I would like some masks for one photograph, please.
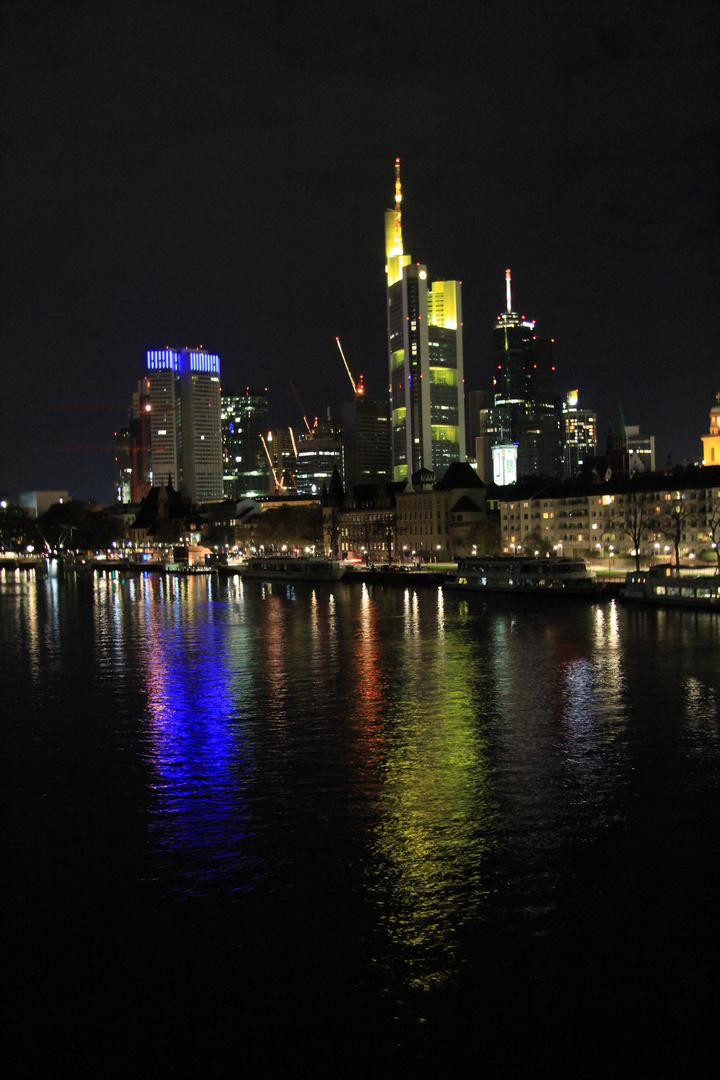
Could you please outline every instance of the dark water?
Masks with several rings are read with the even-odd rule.
[[[237,580],[105,577],[41,581],[13,575],[0,579],[2,707],[4,1061],[13,1076],[467,1076],[598,1076],[630,1071],[636,1076],[715,1076],[719,1025],[720,620],[710,614],[629,610],[611,603],[565,606],[445,595],[434,589],[337,585],[284,591]]]

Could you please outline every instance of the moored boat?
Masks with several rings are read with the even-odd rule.
[[[346,564],[321,556],[269,556],[252,556],[238,571],[242,578],[270,581],[301,581],[316,582],[340,580],[346,573]]]
[[[626,575],[625,586],[620,595],[620,599],[624,601],[720,611],[720,576],[686,575],[674,573],[672,565],[653,566],[647,571],[633,571]]]
[[[592,596],[602,592],[602,587],[594,571],[588,570],[584,560],[569,557],[526,558],[519,556],[488,556],[459,559],[456,571],[450,573],[443,583],[443,587],[482,592],[497,592],[533,595],[547,595],[555,597]]]

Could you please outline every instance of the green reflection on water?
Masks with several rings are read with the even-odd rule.
[[[484,864],[494,845],[493,825],[496,814],[492,775],[483,728],[483,666],[468,656],[476,646],[461,623],[430,640],[417,634],[414,619],[407,618],[404,636],[397,641],[406,677],[387,702],[383,783],[379,797],[379,822],[374,833],[369,880],[370,896],[378,911],[379,954],[375,961],[386,973],[402,971],[405,986],[425,990],[452,980],[461,963],[463,927],[481,918],[489,887],[484,874]]]

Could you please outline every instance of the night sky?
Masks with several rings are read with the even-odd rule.
[[[602,443],[620,397],[626,421],[657,437],[658,462],[696,460],[720,383],[718,239],[718,58],[720,7],[702,2],[445,2],[216,2],[212,0],[5,0],[1,10],[2,91],[0,492],[65,488],[76,498],[112,499],[114,431],[123,425],[148,348],[202,344],[221,356],[223,389],[268,386],[272,426],[303,423],[288,380],[292,377],[308,415],[336,415],[352,390],[334,340],[338,334],[351,368],[373,397],[387,394],[383,212],[393,204],[395,156],[402,157],[404,248],[435,277],[463,281],[466,391],[491,388],[491,325],[505,305],[505,267],[512,267],[514,307],[555,340],[557,393],[580,387],[582,405],[597,410]]]

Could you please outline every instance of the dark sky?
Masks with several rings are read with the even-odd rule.
[[[466,389],[490,389],[490,325],[504,306],[504,268],[512,267],[514,306],[556,342],[556,392],[580,387],[582,404],[596,409],[603,442],[620,397],[626,421],[657,437],[658,463],[697,459],[720,381],[718,239],[718,56],[720,13],[717,3],[548,0],[497,3],[350,0],[259,3],[176,0],[5,0],[1,9],[2,91],[0,492],[55,487],[102,502],[112,498],[114,430],[123,425],[148,347],[203,344],[221,356],[223,388],[268,385],[272,425],[303,423],[288,382],[292,377],[308,414],[338,413],[351,388],[334,340],[339,335],[351,368],[378,397],[387,386],[383,212],[393,204],[395,156],[402,157],[404,249],[428,266],[430,277],[463,281]]]

